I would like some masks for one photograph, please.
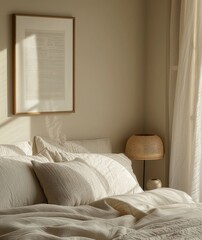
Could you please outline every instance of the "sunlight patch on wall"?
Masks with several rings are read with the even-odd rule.
[[[35,35],[30,35],[28,34],[25,39],[16,44],[16,69],[20,70],[16,72],[16,79],[18,79],[21,81],[17,81],[16,90],[18,94],[17,103],[17,111],[20,112],[26,112],[27,108],[29,111],[33,110],[37,111],[37,107],[39,102],[39,81],[38,76],[39,72],[38,67],[38,54],[36,50],[36,44],[37,44]],[[24,66],[19,64],[23,62],[25,67],[22,67]],[[30,46],[34,46],[31,49]]]
[[[22,141],[32,140],[31,138],[30,140],[31,134],[30,135],[31,131],[30,117],[21,117],[17,118],[13,117],[11,117],[9,118],[3,122],[0,123],[0,137],[1,135],[0,141],[1,141],[0,143],[12,143]]]
[[[7,68],[8,70],[7,61],[7,49],[3,49],[5,50],[0,51],[0,143],[9,143],[27,140],[31,139],[30,138],[30,131],[31,133],[30,126],[31,128],[30,122],[30,118],[21,117],[21,118],[12,117],[8,117],[9,111],[8,101],[8,96],[10,99],[9,100],[13,97],[12,91],[8,93],[8,81]]]

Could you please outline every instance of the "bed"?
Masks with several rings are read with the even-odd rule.
[[[44,240],[61,239],[153,239],[202,239],[202,204],[196,203],[184,192],[168,188],[161,188],[149,191],[143,191],[138,182],[132,170],[131,161],[123,154],[112,154],[109,139],[104,139],[72,141],[65,141],[61,142],[44,137],[36,136],[34,141],[37,151],[34,155],[29,141],[11,145],[0,145],[0,240],[11,240],[16,239],[25,240],[40,239]]]

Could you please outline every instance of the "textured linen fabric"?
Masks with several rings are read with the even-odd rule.
[[[191,195],[194,200],[198,202],[202,202],[202,118],[202,46],[202,0],[191,0],[175,1],[173,0],[171,5],[170,30],[170,37],[171,41],[170,46],[170,52],[171,68],[167,71],[171,73],[167,93],[170,97],[169,102],[170,103],[168,116],[171,116],[168,122],[170,123],[170,137],[169,141],[171,144],[170,148],[169,181],[169,186],[173,188],[179,189],[184,191]],[[179,58],[173,58],[173,55],[179,53]],[[171,71],[175,68],[175,72]]]
[[[125,154],[121,153],[115,154],[117,153],[109,153],[107,154],[103,154],[103,155],[112,159],[115,161],[116,161],[126,168],[131,174],[135,174],[133,173],[132,162]]]
[[[202,204],[195,204],[187,194],[175,190],[162,188],[132,195],[125,195],[107,198],[94,202],[90,205],[74,206],[63,206],[48,204],[40,204],[24,207],[4,210],[0,210],[0,240],[11,240],[15,239],[26,240],[34,240],[38,239],[43,240],[47,239],[51,240],[62,239],[97,239],[101,240],[122,239],[126,240],[137,239],[149,239],[153,240],[168,239],[201,239],[202,217]]]
[[[122,240],[143,240],[147,239],[156,240],[172,240],[176,239],[181,240],[198,240],[202,239],[202,212],[201,205],[199,209],[194,205],[189,208],[185,205],[183,211],[185,212],[180,213],[178,208],[174,209],[169,209],[161,208],[163,209],[158,209],[148,216],[150,221],[139,227],[137,223],[136,229],[131,229],[123,236]],[[165,215],[169,212],[169,216]],[[154,217],[158,216],[158,218]]]
[[[64,151],[56,151],[58,150],[52,151],[46,148],[45,148],[39,153],[42,155],[46,157],[52,162],[56,162],[71,161],[75,159],[76,157],[80,158],[87,159],[90,157],[97,158],[107,157],[112,159],[115,161],[116,161],[126,168],[129,172],[133,173],[132,164],[131,160],[124,154],[122,153],[117,154],[115,153],[106,153],[102,154],[92,153],[75,153]]]
[[[119,164],[125,168],[131,175],[136,183],[136,192],[140,192],[143,191],[139,184],[135,175],[133,172],[131,160],[125,155],[123,154],[112,154],[114,153],[104,154],[84,153],[73,153],[62,151],[56,151],[52,152],[48,149],[44,149],[41,153],[42,155],[46,157],[52,162],[60,162],[71,161],[77,158],[83,159],[83,160],[92,165],[92,164],[96,164],[97,161],[99,165],[99,163],[103,162],[104,164],[108,164],[106,162],[110,163],[114,161],[118,163],[115,168],[119,168]],[[122,184],[128,184],[126,179],[122,173],[118,178],[122,180]],[[126,171],[121,172],[126,174]]]
[[[6,161],[8,160],[6,159],[10,160],[24,162],[31,163],[31,161],[36,160],[34,161],[43,162],[50,162],[50,160],[46,157],[43,155],[39,153],[40,154],[34,155],[28,155],[30,156],[26,155],[28,156],[23,155],[11,156],[0,156],[0,159],[3,161],[1,162]]]
[[[110,153],[112,152],[112,148],[111,143],[109,138],[101,138],[99,139],[81,140],[73,140],[65,141],[64,144],[67,148],[71,150],[71,152],[77,152],[77,146],[80,146],[84,148],[87,152],[96,153]],[[82,153],[81,150],[80,152]]]
[[[133,171],[132,167],[132,163],[130,159],[124,154],[122,153],[117,154],[113,153],[102,154],[90,153],[73,153],[61,151],[58,151],[52,152],[47,149],[45,149],[42,151],[42,155],[48,158],[52,162],[60,162],[71,161],[75,159],[76,158],[80,158],[87,162],[95,161],[106,161],[108,160],[109,162],[114,161],[122,165],[132,176],[136,182],[139,189],[141,188]],[[123,174],[121,174],[120,178],[122,177],[124,178]]]
[[[0,156],[9,156],[26,155],[32,155],[32,147],[30,142],[26,141],[22,142],[20,142],[12,144],[0,144]]]
[[[48,151],[49,153],[49,157],[51,154],[52,158],[52,161],[59,162],[67,161],[71,161],[78,157],[79,158],[83,158],[81,159],[87,160],[90,158],[92,158],[96,160],[98,158],[109,158],[119,163],[124,167],[132,174],[133,174],[132,163],[131,161],[125,154],[121,153],[106,153],[102,154],[92,153],[75,153],[60,151],[59,152],[55,151],[54,153],[49,151],[48,149],[45,149],[42,154],[43,155],[47,154]]]
[[[37,162],[32,162],[34,170],[43,188],[49,204],[68,205],[70,206],[87,204],[96,200],[107,196],[107,193],[104,187],[94,171],[84,162],[81,160],[76,160],[69,163],[51,163],[41,164]]]
[[[37,178],[34,172],[31,162],[32,160],[45,162],[49,161],[44,158],[29,156],[13,156],[11,157],[0,157],[0,209],[15,207],[19,207],[34,204],[47,202],[46,198],[41,188]]]
[[[112,151],[111,143],[109,138],[104,138],[88,140],[79,140],[65,141],[55,140],[48,137],[35,136],[34,139],[36,145],[37,151],[38,152],[42,151],[45,147],[46,148],[52,152],[57,151],[65,151],[70,152],[85,153],[89,152],[96,153],[111,153]]]
[[[95,162],[95,158],[90,158],[86,161],[82,159],[77,158],[74,160],[68,162],[54,163],[47,163],[43,164],[32,162],[33,164],[34,170],[43,188],[49,203],[68,205],[74,205],[87,204],[93,201],[109,196],[125,194],[134,194],[143,191],[136,180],[133,177],[122,165],[109,158],[101,156],[103,158],[97,158]]]

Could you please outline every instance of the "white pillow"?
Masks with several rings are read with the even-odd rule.
[[[31,155],[27,156],[23,155],[13,156],[5,156],[1,157],[0,155],[0,159],[7,161],[5,160],[7,159],[17,161],[31,163],[33,160],[45,163],[48,162],[50,162],[48,158],[43,155],[39,153],[40,154],[35,155]]]
[[[131,161],[125,154],[121,153],[117,154],[113,153],[104,154],[86,153],[74,153],[62,151],[56,151],[58,150],[53,151],[49,150],[46,148],[40,152],[44,157],[48,158],[50,162],[56,162],[71,161],[75,159],[76,158],[80,158],[86,160],[88,160],[89,156],[91,159],[91,157],[95,159],[104,156],[114,160],[115,161],[119,163],[124,167],[133,175],[132,163]]]
[[[51,162],[55,162],[51,156],[48,150],[49,149],[44,148],[44,149],[34,156],[40,156],[44,157],[50,161]]]
[[[136,180],[131,175],[122,165],[109,158],[104,156],[94,159],[90,157],[87,161],[77,158],[69,162],[53,163],[45,163],[43,164],[32,162],[36,174],[43,188],[49,203],[65,205],[74,205],[87,204],[91,202],[105,197],[124,194],[131,194],[138,193],[143,191]]]
[[[0,144],[0,156],[9,156],[26,155],[32,155],[32,147],[30,142],[26,141],[22,142],[20,142],[13,144]]]
[[[49,159],[50,162],[58,162],[71,161],[75,159],[76,158],[80,158],[88,162],[89,159],[92,159],[94,161],[96,161],[98,159],[107,158],[111,160],[115,161],[122,165],[122,166],[128,170],[135,180],[136,182],[137,180],[132,168],[132,163],[130,159],[124,154],[120,153],[121,154],[108,153],[110,154],[104,154],[84,153],[74,153],[62,151],[57,151],[55,150],[54,152],[49,150],[45,148],[41,151],[41,155],[42,155],[48,159]]]
[[[109,138],[105,138],[88,140],[81,140],[63,141],[50,139],[49,137],[45,137],[35,136],[34,140],[36,145],[37,151],[38,152],[42,151],[45,147],[46,148],[52,152],[57,151],[62,151],[82,153],[92,152],[95,153],[111,153],[112,151],[111,144]]]
[[[11,157],[0,157],[0,209],[18,207],[47,202],[46,198],[41,188],[32,166],[31,161],[36,160],[34,161],[48,162],[48,160],[43,157],[25,156],[13,156]]]
[[[78,152],[76,148],[76,146],[83,147],[86,151],[84,152],[97,153],[112,153],[112,148],[111,143],[109,138],[99,138],[99,139],[81,140],[72,140],[66,141],[65,140],[64,145],[68,147],[71,151],[68,151],[71,152]],[[70,148],[70,146],[72,146],[72,151]],[[82,153],[82,151],[78,151],[81,153]]]
[[[108,153],[110,154],[103,154],[103,155],[112,159],[115,161],[119,162],[122,166],[124,166],[133,176],[134,174],[132,166],[132,162],[125,154],[121,153],[117,154],[113,153]]]

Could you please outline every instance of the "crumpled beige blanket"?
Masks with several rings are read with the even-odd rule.
[[[33,205],[14,209],[0,210],[0,240],[37,240],[74,239],[96,239],[100,240],[111,239],[140,239],[138,238],[134,238],[137,232],[141,230],[151,222],[153,224],[153,219],[157,222],[162,217],[168,216],[170,217],[179,210],[179,217],[188,211],[193,208],[201,208],[201,206],[194,204],[189,196],[182,192],[171,189],[162,189],[164,188],[131,195],[115,196],[97,201],[89,205],[86,205],[74,207],[45,204]],[[160,211],[161,208],[165,210]]]

